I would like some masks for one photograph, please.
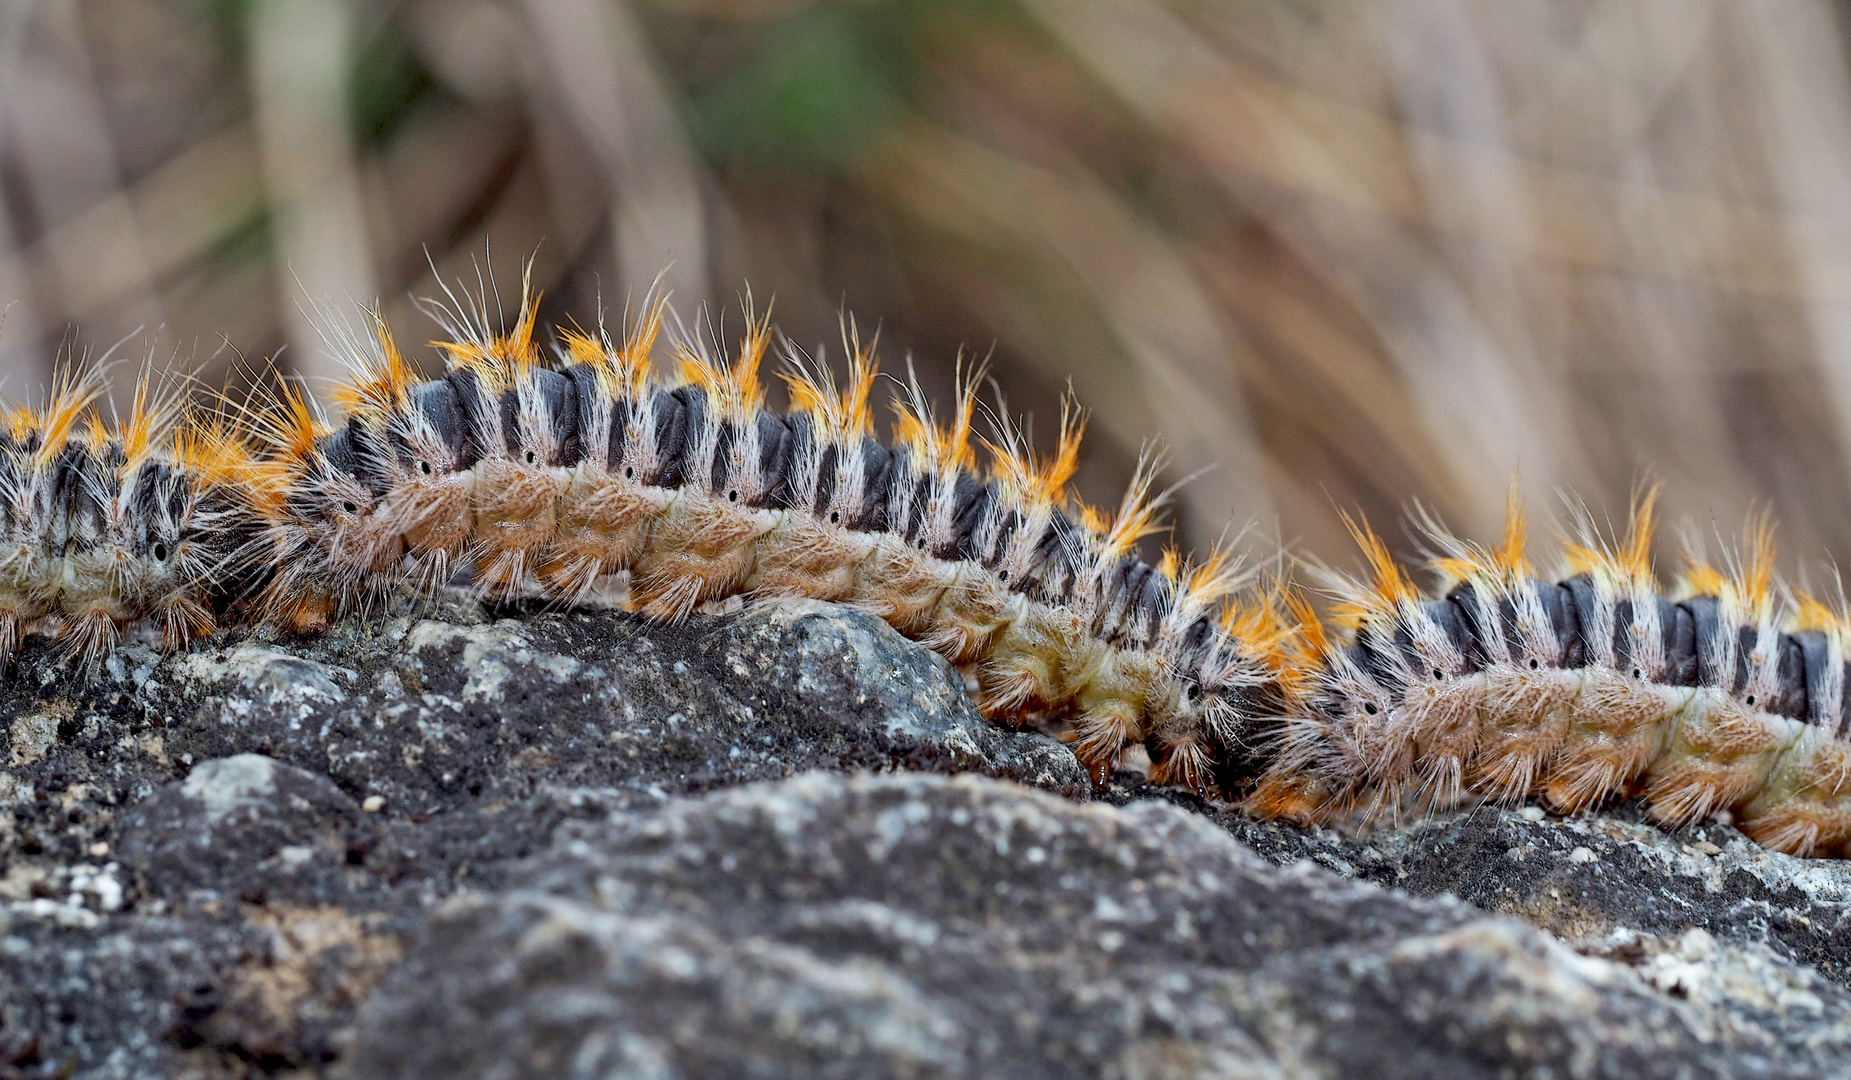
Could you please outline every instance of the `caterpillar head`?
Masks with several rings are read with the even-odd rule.
[[[404,522],[387,498],[389,489],[385,481],[389,454],[377,432],[354,421],[320,440],[292,480],[286,502],[289,518],[301,529],[337,576],[354,580],[394,572],[406,551]]]
[[[177,461],[146,461],[123,477],[121,491],[111,511],[110,544],[118,592],[139,618],[146,620],[160,631],[165,647],[176,647],[215,626],[211,592],[229,576],[226,565],[235,547],[230,526],[235,512],[222,496],[214,497],[207,477]]]
[[[1375,666],[1370,655],[1361,646],[1353,646],[1328,657],[1319,682],[1321,691],[1314,707],[1331,721],[1337,731],[1350,733],[1379,728],[1385,724],[1396,702],[1390,687],[1372,670]]]
[[[286,383],[277,395],[252,412],[254,432],[267,445],[264,459],[254,468],[253,501],[262,524],[261,558],[273,568],[261,605],[266,618],[296,628],[325,622],[337,610],[369,603],[398,584],[407,547],[404,516],[388,505],[386,478],[391,452],[378,430],[357,417],[331,433],[297,387]]]

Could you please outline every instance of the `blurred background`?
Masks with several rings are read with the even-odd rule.
[[[987,357],[1014,410],[1034,413],[1045,441],[1069,382],[1094,417],[1082,488],[1089,501],[1113,502],[1146,437],[1161,435],[1178,493],[1179,541],[1199,549],[1231,524],[1348,563],[1338,509],[1360,508],[1408,553],[1403,512],[1416,499],[1465,532],[1494,537],[1513,474],[1536,515],[1555,515],[1565,488],[1616,517],[1640,477],[1657,476],[1670,514],[1732,535],[1751,506],[1770,506],[1782,523],[1783,569],[1817,578],[1828,556],[1851,557],[1851,100],[1846,8],[1819,0],[1361,0],[71,0],[0,3],[0,363],[7,396],[36,394],[61,349],[147,356],[220,385],[233,364],[275,362],[321,386],[335,371],[303,307],[379,297],[402,340],[419,347],[435,330],[410,301],[488,259],[509,306],[530,253],[548,321],[613,319],[662,272],[681,309],[711,303],[734,331],[745,285],[795,340],[837,359],[840,313],[877,325],[889,371],[910,355],[942,395],[958,355]]]

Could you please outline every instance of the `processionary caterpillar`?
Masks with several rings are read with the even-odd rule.
[[[1002,724],[1064,719],[1076,755],[1102,784],[1134,743],[1148,749],[1152,780],[1235,801],[1258,816],[1338,823],[1532,796],[1565,813],[1626,793],[1644,794],[1654,819],[1674,826],[1726,808],[1760,844],[1795,854],[1843,854],[1851,840],[1851,747],[1845,736],[1848,614],[1775,588],[1765,527],[1726,574],[1696,560],[1670,596],[1651,571],[1652,498],[1641,499],[1626,537],[1608,539],[1584,522],[1555,584],[1532,573],[1516,501],[1501,545],[1483,549],[1427,522],[1444,595],[1424,598],[1367,527],[1354,527],[1373,572],[1366,582],[1327,572],[1339,600],[1334,635],[1290,585],[1252,590],[1228,551],[1147,563],[1136,545],[1158,527],[1160,503],[1147,460],[1111,515],[1080,505],[1069,495],[1084,419],[1068,404],[1052,455],[1039,454],[1001,414],[979,435],[978,377],[962,378],[947,420],[911,379],[897,396],[891,445],[873,437],[874,352],[846,325],[847,377],[788,349],[789,411],[768,411],[758,370],[774,339],[768,319],[752,318],[729,360],[692,333],[671,333],[672,374],[653,363],[668,309],[654,301],[622,336],[566,330],[550,356],[535,341],[535,298],[527,291],[511,330],[492,328],[484,296],[429,306],[444,329],[445,376],[422,381],[376,314],[362,333],[331,319],[329,339],[354,374],[336,393],[347,418],[332,426],[293,383],[202,415],[142,388],[126,421],[111,427],[96,416],[101,376],[63,377],[41,408],[11,410],[0,443],[0,663],[35,633],[93,664],[125,634],[156,636],[170,649],[221,625],[254,624],[303,633],[399,593],[428,594],[462,574],[483,594],[578,602],[610,580],[627,580],[629,606],[652,620],[675,620],[727,597],[800,596],[863,607],[971,674],[983,713]]]

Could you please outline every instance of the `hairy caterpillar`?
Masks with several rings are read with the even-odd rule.
[[[1372,569],[1369,581],[1326,575],[1340,599],[1334,636],[1292,587],[1244,598],[1244,578],[1226,551],[1192,564],[1171,552],[1153,566],[1135,552],[1160,510],[1148,461],[1109,516],[1070,498],[1084,418],[1066,402],[1053,454],[1041,454],[1001,415],[979,436],[978,377],[961,378],[950,417],[941,420],[915,380],[901,384],[891,444],[873,435],[874,350],[845,324],[846,377],[788,348],[789,411],[767,410],[759,371],[774,339],[768,319],[752,319],[730,358],[685,330],[670,334],[671,370],[655,364],[668,309],[655,301],[620,335],[566,331],[550,354],[536,343],[535,298],[526,291],[512,328],[496,331],[483,295],[429,308],[446,332],[442,378],[421,379],[377,314],[361,329],[329,319],[329,341],[354,373],[335,393],[346,417],[332,425],[293,383],[202,418],[142,386],[127,420],[113,429],[94,412],[101,374],[62,378],[42,409],[12,411],[0,447],[0,661],[30,632],[51,635],[92,664],[126,633],[157,634],[170,649],[221,624],[253,623],[306,632],[399,593],[426,594],[462,576],[481,593],[578,602],[613,579],[627,582],[629,605],[651,619],[672,620],[726,597],[806,596],[864,607],[971,673],[985,714],[1003,723],[1064,719],[1077,756],[1102,784],[1134,743],[1149,750],[1152,780],[1238,801],[1251,813],[1306,822],[1364,820],[1473,802],[1536,798],[1565,813],[1635,791],[1668,826],[1730,808],[1759,843],[1791,853],[1842,853],[1851,841],[1851,749],[1846,740],[1847,616],[1775,589],[1765,528],[1726,573],[1696,560],[1669,596],[1651,571],[1652,499],[1642,500],[1626,537],[1610,540],[1584,522],[1556,583],[1532,573],[1515,499],[1503,543],[1484,549],[1427,521],[1443,595],[1425,598],[1365,526],[1354,529]]]
[[[1771,530],[1761,522],[1725,573],[1695,556],[1671,594],[1661,591],[1650,563],[1654,499],[1649,493],[1637,502],[1626,537],[1606,543],[1584,517],[1557,582],[1537,578],[1525,555],[1525,522],[1513,494],[1504,540],[1492,550],[1469,544],[1425,522],[1439,554],[1432,562],[1445,587],[1439,599],[1421,597],[1375,535],[1353,526],[1373,572],[1369,582],[1336,579],[1346,640],[1326,638],[1314,620],[1302,620],[1306,693],[1273,733],[1271,762],[1245,804],[1258,815],[1316,821],[1536,796],[1556,812],[1573,812],[1620,793],[1641,792],[1651,818],[1673,828],[1725,808],[1737,812],[1742,830],[1765,847],[1796,854],[1843,853],[1851,836],[1851,742],[1846,741],[1848,616],[1804,595],[1785,600],[1774,587]]]
[[[176,391],[159,395],[144,377],[127,419],[112,428],[93,407],[103,388],[103,367],[61,375],[41,409],[11,408],[0,432],[0,671],[6,667],[27,634],[44,634],[62,642],[64,650],[91,667],[129,631],[152,632],[169,649],[211,630],[234,601],[241,587],[240,552],[255,525],[243,498],[248,461],[240,438],[223,418],[182,418]]]
[[[1147,746],[1157,779],[1207,791],[1236,753],[1243,717],[1286,707],[1288,673],[1278,664],[1283,633],[1270,609],[1233,603],[1241,575],[1224,552],[1190,566],[1174,555],[1153,567],[1133,547],[1155,527],[1158,502],[1144,467],[1115,514],[1067,510],[1082,423],[1069,408],[1053,456],[1037,456],[1005,421],[988,441],[976,436],[978,379],[963,380],[951,419],[942,423],[914,381],[899,398],[892,446],[872,437],[873,352],[845,330],[852,365],[845,384],[798,355],[785,375],[793,406],[783,417],[766,409],[758,371],[773,339],[767,320],[750,319],[737,355],[725,360],[691,334],[675,334],[673,376],[657,373],[651,361],[666,309],[654,303],[621,340],[570,331],[550,361],[534,342],[534,297],[524,292],[520,314],[507,334],[493,332],[483,299],[457,298],[431,310],[448,332],[444,378],[419,382],[379,318],[366,331],[331,334],[356,376],[337,395],[349,410],[345,424],[329,428],[290,387],[252,411],[261,496],[254,503],[270,576],[252,606],[258,618],[307,629],[393,590],[436,588],[462,567],[487,595],[536,594],[570,603],[611,575],[627,574],[631,606],[653,619],[681,619],[702,603],[737,595],[814,597],[864,607],[976,674],[983,711],[1009,723],[1048,713],[1072,718],[1075,752],[1102,783],[1131,743]],[[975,443],[987,442],[991,465],[979,470]]]

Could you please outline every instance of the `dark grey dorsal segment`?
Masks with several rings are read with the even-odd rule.
[[[129,496],[131,511],[128,520],[135,523],[134,531],[127,539],[139,553],[147,553],[155,538],[154,527],[157,522],[177,522],[183,514],[187,495],[185,478],[166,462],[152,461],[141,467],[139,481]]]
[[[1807,711],[1803,719],[1810,724],[1830,727],[1837,723],[1842,702],[1827,693],[1826,681],[1832,665],[1829,653],[1829,643],[1825,633],[1815,630],[1807,630],[1788,635],[1799,654],[1806,689]]]
[[[1766,711],[1798,720],[1807,720],[1809,711],[1809,688],[1804,648],[1792,634],[1781,634],[1777,639],[1776,687],[1771,701],[1755,704]]]
[[[1564,668],[1577,668],[1586,666],[1587,654],[1581,634],[1581,621],[1577,598],[1574,590],[1565,585],[1551,585],[1538,583],[1538,597],[1561,653],[1561,663]]]
[[[1593,663],[1598,654],[1590,618],[1600,601],[1592,580],[1586,575],[1577,575],[1560,584],[1567,593],[1568,606],[1573,608],[1576,614],[1574,636],[1569,652],[1578,661],[1567,666],[1580,667]]]
[[[1697,685],[1699,670],[1699,649],[1694,615],[1686,605],[1673,603],[1660,597],[1659,610],[1666,662],[1663,681],[1670,685],[1687,686]]]
[[[995,495],[994,487],[984,483],[968,471],[960,470],[953,491],[953,507],[952,538],[933,552],[936,557],[949,560],[974,560],[978,554],[972,546],[973,535]]]
[[[1715,668],[1717,649],[1722,631],[1719,599],[1713,596],[1698,596],[1688,598],[1679,604],[1691,614],[1697,659],[1697,672],[1692,684],[1706,686],[1724,686],[1729,684]]]
[[[1482,593],[1470,583],[1462,583],[1450,590],[1441,602],[1452,607],[1464,634],[1463,643],[1457,642],[1469,657],[1469,667],[1475,670],[1487,664],[1495,653],[1494,643],[1502,638],[1508,648],[1514,631],[1511,626],[1515,608],[1507,601],[1501,601],[1494,605],[1486,600]]]
[[[683,480],[683,459],[701,414],[695,411],[699,406],[690,407],[690,401],[704,401],[704,395],[697,396],[692,391],[686,394],[652,390],[652,407],[655,414],[657,463],[653,474],[639,477],[647,485],[669,488],[679,488]]]
[[[1422,601],[1420,607],[1423,614],[1434,623],[1451,644],[1466,658],[1466,670],[1475,670],[1483,664],[1474,660],[1475,655],[1482,656],[1473,635],[1471,624],[1462,608],[1450,598]],[[1415,645],[1415,637],[1409,628],[1398,619],[1393,632],[1393,638],[1407,665],[1417,673],[1427,676],[1434,675],[1430,662],[1421,656]],[[1455,672],[1442,672],[1444,676]]]
[[[454,384],[447,379],[418,384],[410,391],[410,407],[455,462],[458,471],[472,468],[478,456],[470,436],[470,422]],[[387,429],[388,442],[403,464],[413,468],[418,467],[413,448],[396,424]]]
[[[592,457],[591,448],[583,445],[601,422],[608,424],[608,439],[603,451],[605,463],[614,465],[621,460],[630,408],[627,401],[611,399],[604,391],[597,371],[587,365],[574,364],[566,366],[561,372],[572,384],[576,405],[576,421],[581,447],[581,458]],[[600,409],[609,415],[598,416]]]
[[[788,501],[785,492],[796,444],[789,423],[767,410],[760,410],[754,420],[757,430],[759,459],[758,466],[764,482],[760,491],[754,492],[748,500],[748,505],[758,508],[786,506]]]
[[[1367,676],[1399,699],[1399,695],[1406,689],[1404,668],[1398,669],[1396,656],[1379,648],[1377,639],[1373,636],[1365,636],[1345,649],[1348,659]]]
[[[1837,715],[1837,725],[1834,730],[1840,734],[1851,731],[1851,661],[1847,661],[1844,667],[1841,695]],[[1822,716],[1821,723],[1830,722]]]
[[[66,444],[52,460],[49,505],[43,508],[47,523],[44,533],[51,554],[61,555],[95,543],[103,536],[108,518],[106,497],[113,495],[116,472],[85,443],[73,441]]]
[[[842,452],[861,453],[863,460],[863,500],[855,518],[847,524],[856,531],[873,532],[884,531],[887,527],[887,506],[894,452],[873,438],[863,437],[859,448],[847,448]]]
[[[1755,647],[1758,635],[1754,627],[1740,626],[1734,628],[1736,643],[1734,671],[1733,678],[1724,685],[1731,693],[1742,693],[1746,688],[1749,677],[1750,656]]]
[[[1063,512],[1056,510],[1051,513],[1041,536],[1036,542],[1030,568],[1020,586],[1023,592],[1037,599],[1063,601],[1070,596],[1076,582],[1074,538],[1080,529]]]
[[[1147,640],[1154,640],[1162,620],[1170,614],[1175,598],[1170,580],[1161,573],[1153,572],[1143,578],[1135,603],[1135,609],[1145,623],[1144,633]]]
[[[443,381],[450,386],[463,420],[463,435],[465,450],[460,460],[468,463],[460,467],[470,468],[491,449],[487,438],[497,406],[491,401],[477,374],[466,368],[457,368],[449,372]]]
[[[550,448],[534,440],[531,446],[518,419],[521,408],[517,389],[510,388],[501,394],[499,401],[503,439],[507,453],[517,459],[528,459],[526,463],[554,467],[569,467],[579,460],[577,392],[571,379],[551,369],[536,369],[529,373],[533,392],[544,423],[551,427]]]
[[[1134,553],[1120,557],[1102,583],[1103,594],[1100,598],[1097,632],[1107,643],[1120,644],[1141,632],[1141,621],[1138,617],[1137,602],[1146,580],[1155,573],[1155,569]]]
[[[799,509],[799,493],[794,486],[794,472],[807,455],[815,454],[813,467],[817,469],[815,496],[817,501],[813,505],[800,508],[813,513],[819,513],[833,491],[835,481],[836,451],[834,446],[823,447],[819,454],[816,450],[816,433],[814,417],[806,412],[798,412],[782,418],[786,433],[780,444],[776,459],[764,461],[764,468],[769,478],[775,469],[777,482],[765,504],[777,509]]]
[[[388,478],[384,466],[391,452],[383,437],[355,418],[339,429],[317,440],[316,449],[332,471],[359,481],[375,498],[383,497],[389,487]]]
[[[1633,643],[1632,626],[1635,618],[1634,605],[1630,599],[1621,599],[1614,603],[1614,621],[1612,647],[1616,665],[1621,671],[1644,670],[1643,665],[1636,665],[1632,647]]]
[[[989,569],[996,569],[1007,552],[1015,534],[1023,526],[1023,519],[1020,513],[1011,508],[1004,507],[993,540],[991,550],[977,553],[977,557],[983,566]],[[1011,588],[1019,588],[1021,583],[1017,581],[1007,581]],[[1002,573],[1007,574],[1006,568]]]

